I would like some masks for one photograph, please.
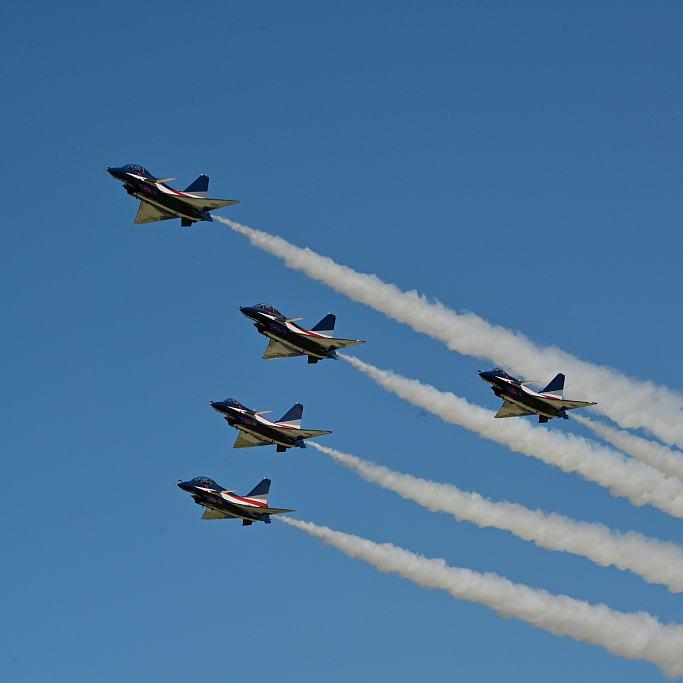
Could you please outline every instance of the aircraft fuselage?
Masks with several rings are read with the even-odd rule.
[[[297,435],[298,430],[294,427],[272,423],[259,415],[245,409],[236,407],[225,402],[211,402],[210,404],[215,410],[223,415],[229,425],[233,427],[284,448],[301,447]],[[292,433],[291,438],[280,432],[284,429],[290,429]],[[275,425],[279,429],[273,429]]]
[[[229,491],[222,488],[211,479],[206,477],[196,477],[188,481],[179,481],[178,486],[183,490],[191,494],[196,504],[206,508],[202,519],[218,519],[241,518],[244,525],[250,525],[255,521],[261,521],[270,524],[270,515],[290,512],[294,510],[272,508],[268,506],[267,499],[271,481],[265,477],[247,496],[239,496],[233,491]]]
[[[540,395],[522,384],[514,383],[519,381],[507,375],[503,377],[491,371],[478,373],[482,379],[492,385],[491,388],[495,395],[519,406],[535,414],[541,415],[550,419],[566,417],[563,410],[557,410],[547,403],[557,398],[553,396],[544,396],[542,401]]]
[[[122,168],[107,168],[108,172],[115,178],[124,183],[124,188],[128,194],[136,198],[154,205],[161,210],[170,211],[180,217],[194,222],[207,220],[207,216],[182,200],[184,193],[177,192],[163,183],[155,183],[149,178],[140,173],[136,174]]]
[[[240,311],[248,318],[252,320],[258,332],[267,337],[280,342],[303,354],[320,360],[332,357],[334,351],[323,348],[315,339],[328,339],[328,336],[304,329],[294,323],[279,319],[272,314],[253,307],[240,307]]]

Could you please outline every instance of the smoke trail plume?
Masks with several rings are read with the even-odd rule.
[[[593,430],[596,434],[622,451],[633,457],[637,460],[657,469],[666,475],[683,481],[683,453],[671,449],[655,442],[636,436],[624,430],[617,429],[600,422],[593,421],[580,415],[571,415],[574,419]]]
[[[599,404],[592,409],[604,414],[624,428],[646,428],[666,443],[683,447],[683,395],[670,389],[650,382],[632,379],[615,370],[583,361],[556,347],[540,348],[523,335],[489,323],[473,313],[467,312],[459,314],[437,301],[431,301],[414,291],[404,292],[394,285],[385,283],[376,276],[357,272],[307,248],[299,248],[282,239],[214,215],[214,219],[246,236],[253,245],[283,259],[286,265],[324,283],[354,300],[365,304],[400,322],[409,324],[412,328],[442,341],[452,350],[479,358],[487,358],[521,376],[551,379],[557,372],[564,372],[577,399],[595,401]]]
[[[282,521],[326,542],[352,558],[359,558],[373,565],[382,573],[392,573],[411,580],[419,586],[426,588],[439,588],[450,593],[454,598],[487,605],[505,619],[515,617],[559,636],[568,635],[575,640],[602,646],[611,654],[629,659],[643,659],[657,665],[668,677],[675,678],[683,675],[683,627],[674,623],[665,625],[647,612],[625,613],[613,610],[603,604],[593,605],[587,602],[514,583],[494,573],[483,574],[467,569],[447,566],[443,559],[429,559],[388,543],[378,544],[363,538],[286,517],[277,517]]]
[[[450,484],[439,483],[400,473],[309,440],[309,444],[328,455],[336,462],[353,470],[365,480],[396,492],[404,498],[412,500],[432,511],[441,511],[453,514],[458,521],[466,520],[482,527],[491,527],[507,530],[527,541],[532,540],[540,547],[584,556],[602,566],[614,565],[622,570],[629,570],[641,576],[649,583],[665,584],[671,592],[683,592],[683,549],[672,543],[666,543],[632,531],[625,534],[614,532],[602,524],[575,521],[556,513],[546,514],[539,510],[531,510],[515,503],[503,502],[496,503],[476,493],[465,492]]]
[[[523,419],[494,419],[493,413],[449,392],[442,392],[433,387],[388,371],[379,369],[352,356],[339,354],[339,356],[369,376],[384,388],[440,417],[445,421],[462,426],[484,437],[505,445],[514,451],[538,458],[567,472],[577,472],[586,479],[608,488],[613,496],[625,496],[638,507],[648,503],[673,516],[683,518],[683,484],[678,480],[664,477],[658,470],[623,456],[619,453],[575,435],[533,426]]]

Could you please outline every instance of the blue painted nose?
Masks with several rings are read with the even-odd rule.
[[[107,171],[115,178],[121,181],[125,181],[127,177],[127,173],[123,168],[117,167],[112,167],[114,168],[107,167]]]
[[[251,319],[255,319],[257,316],[257,310],[252,307],[239,307],[239,309],[245,317],[247,317]]]

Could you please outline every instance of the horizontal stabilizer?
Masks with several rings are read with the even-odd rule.
[[[236,504],[232,504],[236,511],[236,515],[230,515],[233,516],[243,513],[249,517],[256,517],[261,515],[282,514],[289,512],[293,512],[294,510],[272,508],[268,507],[259,507]]]
[[[359,340],[337,339],[329,337],[327,338],[315,338],[315,342],[328,351],[337,350],[356,345],[366,343],[363,341]]]
[[[209,199],[201,197],[187,196],[181,196],[182,202],[190,205],[202,213],[227,206],[239,203],[239,200],[227,200]]]
[[[503,418],[523,416],[535,414],[532,411],[526,410],[520,406],[507,400],[506,399],[494,418]]]
[[[295,512],[295,510],[284,509],[268,508],[267,509],[267,515],[278,514],[282,514],[291,512]]]
[[[596,402],[592,402],[576,401],[567,400],[561,399],[563,400],[557,400],[547,401],[548,405],[552,405],[555,409],[560,411],[596,405]]]
[[[332,433],[331,431],[319,430],[310,430],[300,429],[295,432],[297,440],[312,438]]]
[[[304,355],[304,354],[274,339],[270,339],[268,346],[263,356],[264,359],[271,359],[291,357]]]
[[[136,179],[145,183],[150,184],[164,183],[171,181],[176,179],[174,178],[162,178],[146,177],[134,174]]]

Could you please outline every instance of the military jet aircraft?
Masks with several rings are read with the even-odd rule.
[[[124,183],[124,188],[128,194],[142,200],[134,223],[143,224],[177,218],[181,218],[181,227],[189,227],[197,221],[213,221],[209,211],[240,202],[236,200],[207,199],[209,178],[202,174],[183,192],[177,191],[164,184],[175,178],[156,178],[144,168],[135,164],[128,164],[121,167],[109,168],[105,169],[114,177]]]
[[[240,307],[239,310],[248,318],[253,320],[258,332],[269,338],[269,343],[263,358],[268,359],[308,355],[308,364],[314,364],[319,360],[328,358],[339,359],[335,350],[364,343],[359,340],[337,339],[333,337],[336,316],[328,314],[309,331],[293,323],[304,318],[287,318],[271,305],[262,303],[249,307]]]
[[[526,384],[537,382],[517,380],[499,368],[479,373],[481,378],[492,385],[492,391],[505,401],[495,417],[500,418],[523,416],[535,414],[539,415],[539,423],[546,423],[548,419],[557,418],[569,419],[564,411],[597,404],[593,402],[573,401],[563,399],[563,392],[565,375],[560,373],[541,391],[537,392],[529,388]]]
[[[215,519],[242,518],[242,525],[250,525],[255,521],[262,521],[270,525],[270,515],[294,512],[294,510],[271,508],[266,504],[271,482],[269,478],[264,478],[255,488],[244,497],[234,495],[234,491],[225,490],[212,479],[205,477],[196,477],[189,481],[179,481],[178,486],[183,490],[191,493],[196,503],[205,507],[206,509],[201,519]]]
[[[307,448],[303,440],[331,433],[330,431],[304,430],[300,428],[303,410],[303,406],[297,402],[278,422],[272,422],[262,417],[263,413],[268,413],[273,411],[254,411],[247,408],[234,399],[229,398],[221,402],[210,402],[211,406],[217,411],[222,414],[230,426],[237,428],[241,432],[232,448],[254,447],[273,444],[277,446],[277,452],[284,452],[289,448],[296,447]]]

